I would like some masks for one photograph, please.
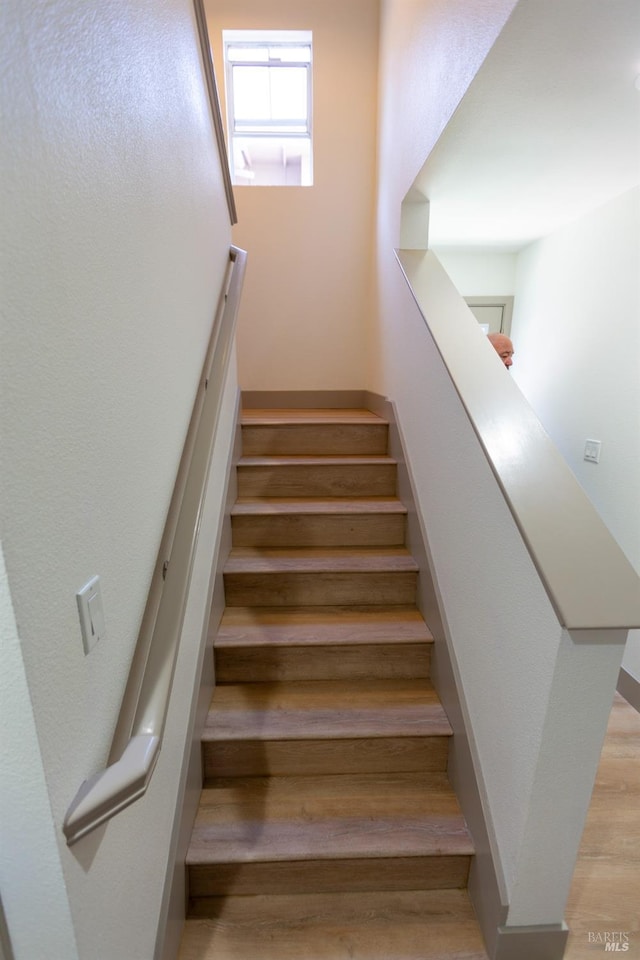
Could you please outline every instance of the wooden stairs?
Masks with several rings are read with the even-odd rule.
[[[232,514],[233,548],[224,572],[226,608],[215,642],[216,687],[203,740],[204,789],[188,855],[189,911],[179,956],[186,960],[487,960],[465,887],[473,848],[467,828],[445,774],[451,726],[428,679],[431,635],[416,607],[417,565],[405,547],[405,509],[396,496],[396,464],[387,454],[387,423],[366,410],[245,410],[242,418],[243,456],[238,466],[238,500]]]

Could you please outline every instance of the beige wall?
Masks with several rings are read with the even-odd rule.
[[[231,233],[204,84],[191,0],[169,0],[161,4],[57,0],[45,4],[6,0],[2,10],[2,238],[2,531],[9,595],[1,610],[13,677],[26,679],[24,710],[33,709],[32,743],[11,742],[9,759],[37,793],[38,809],[51,811],[54,832],[36,829],[7,873],[20,872],[29,898],[23,902],[2,868],[3,899],[17,960],[59,957],[72,960],[74,937],[81,960],[148,960],[153,954],[181,756],[179,730],[169,728],[156,775],[163,786],[69,851],[60,833],[65,811],[83,781],[105,765],[228,255]],[[107,636],[85,657],[74,594],[94,573],[101,576]],[[68,899],[52,927],[39,926],[39,905]]]
[[[207,0],[209,29],[221,91],[223,87],[221,29],[304,29],[313,31],[313,59],[314,186],[306,188],[235,187],[239,221],[233,235],[235,242],[249,253],[238,337],[240,382],[243,389],[358,389],[366,387],[366,351],[372,287],[371,266],[375,165],[378,0],[273,0],[267,6],[263,0]]]

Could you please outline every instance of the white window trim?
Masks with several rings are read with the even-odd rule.
[[[234,138],[253,140],[272,138],[300,139],[308,141],[311,151],[313,142],[313,98],[312,89],[313,47],[311,31],[235,30],[223,30],[224,66],[225,70],[228,138],[230,166],[237,186],[239,180],[234,161]],[[300,127],[300,121],[286,121],[256,120],[255,124],[266,128],[258,131],[239,128],[235,118],[233,91],[233,69],[234,65],[247,66],[270,66],[280,69],[304,67],[307,71],[307,110],[306,129],[286,131],[287,124]],[[301,61],[262,60],[234,62],[229,59],[227,50],[234,45],[263,47],[267,46],[296,47],[309,46],[309,59]]]

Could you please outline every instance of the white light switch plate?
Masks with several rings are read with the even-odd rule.
[[[597,440],[588,439],[585,441],[584,460],[595,463],[599,463],[600,455],[601,442]]]
[[[96,643],[105,637],[105,630],[104,615],[99,577],[95,575],[76,595],[85,652],[87,655]]]

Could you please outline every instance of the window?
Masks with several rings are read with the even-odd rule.
[[[312,36],[310,32],[286,31],[223,31],[230,162],[233,184],[238,185],[288,185],[307,186],[312,184],[312,101],[311,90]]]

